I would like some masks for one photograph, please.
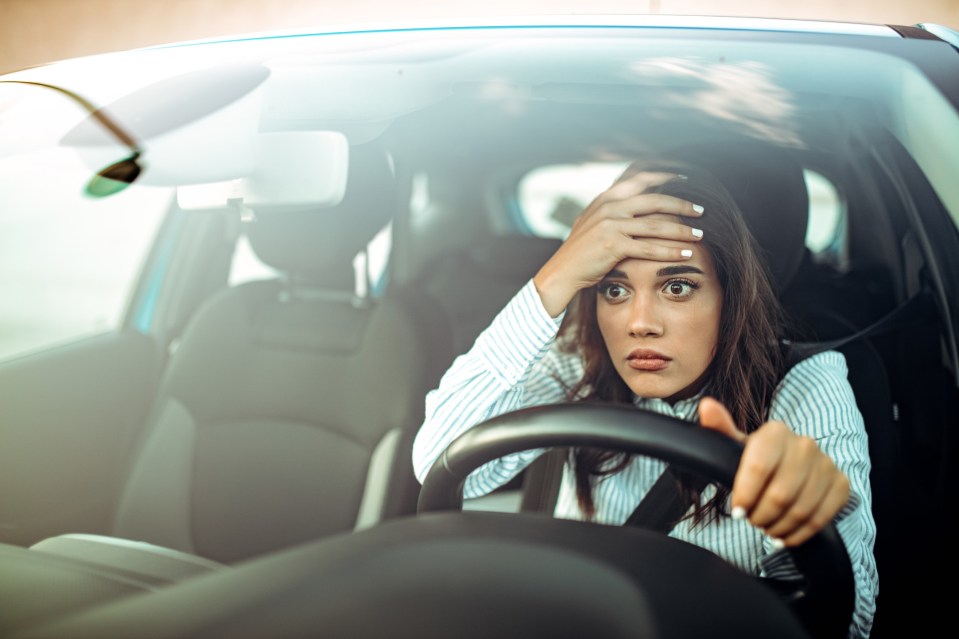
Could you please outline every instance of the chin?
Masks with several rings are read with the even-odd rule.
[[[693,396],[703,384],[701,379],[686,380],[664,379],[654,374],[644,373],[639,374],[635,371],[621,371],[624,380],[632,392],[637,396],[648,399],[662,399],[672,402],[678,401]]]
[[[634,394],[640,397],[648,399],[668,399],[679,394],[683,391],[684,386],[677,384],[671,384],[659,382],[648,382],[638,383],[635,379],[633,383],[627,382],[627,385]]]

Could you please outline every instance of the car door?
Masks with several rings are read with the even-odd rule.
[[[133,191],[112,202],[83,202],[61,184],[43,184],[14,157],[0,161],[3,189],[0,193],[0,298],[0,487],[0,541],[25,545],[48,535],[63,532],[101,532],[107,530],[111,504],[128,453],[148,410],[162,361],[162,348],[150,331],[151,285],[139,281],[169,203],[163,194]]]

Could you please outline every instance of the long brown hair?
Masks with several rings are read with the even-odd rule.
[[[633,163],[622,176],[621,180],[641,170],[664,170],[682,173],[687,178],[673,181],[648,191],[667,194],[704,206],[705,214],[699,219],[678,218],[684,223],[704,229],[704,236],[700,243],[711,255],[723,293],[718,342],[715,355],[706,373],[703,391],[716,398],[728,408],[739,429],[746,434],[754,431],[766,420],[773,393],[785,370],[785,360],[780,341],[783,330],[783,312],[771,285],[768,269],[739,209],[726,189],[710,174],[693,166],[659,163],[653,168]],[[581,291],[571,307],[569,321],[565,323],[561,337],[566,348],[579,352],[586,370],[583,379],[569,391],[570,399],[616,403],[632,403],[633,394],[614,367],[600,332],[596,315],[596,286]],[[594,483],[625,468],[632,458],[626,453],[594,449],[576,448],[572,453],[579,505],[588,519],[596,514],[592,493]],[[707,522],[725,512],[729,490],[718,485],[716,494],[705,505],[701,499],[701,485],[686,473],[677,472],[681,492],[687,503],[697,505],[692,515],[694,523]]]

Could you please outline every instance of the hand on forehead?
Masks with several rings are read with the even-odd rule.
[[[657,229],[656,224],[660,223],[677,224],[684,224],[682,216],[664,213],[652,213],[643,216],[647,223],[653,225],[646,228],[654,233]],[[693,250],[693,257],[703,248],[700,244],[691,242],[688,240],[680,240],[661,238],[657,238],[657,243],[663,246],[684,249]],[[657,258],[658,261],[663,261],[662,258]],[[681,261],[689,261],[685,259]]]
[[[686,240],[678,240],[659,238],[656,241],[660,246],[690,251],[690,256],[675,260],[665,259],[659,256],[652,258],[633,257],[623,260],[617,265],[617,269],[622,270],[620,267],[631,262],[650,263],[662,265],[677,264],[685,264],[695,266],[707,274],[711,274],[713,270],[712,260],[708,250],[703,244]],[[682,216],[660,213],[643,216],[650,222],[678,223],[683,224]]]

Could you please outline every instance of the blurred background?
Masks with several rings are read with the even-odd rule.
[[[185,40],[202,39],[230,34],[291,29],[325,29],[335,26],[454,17],[533,14],[626,13],[726,15],[850,21],[908,25],[929,21],[959,30],[959,0],[699,0],[349,0],[229,0],[0,0],[0,73],[66,58]]]

